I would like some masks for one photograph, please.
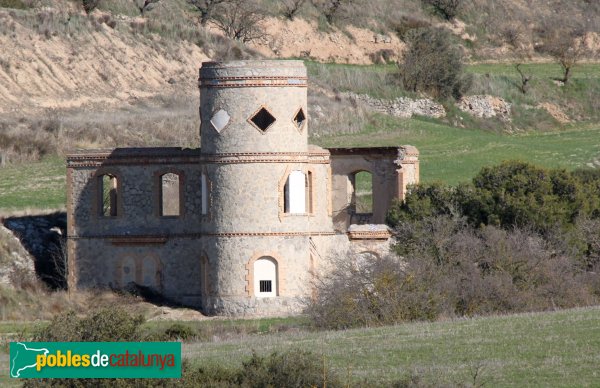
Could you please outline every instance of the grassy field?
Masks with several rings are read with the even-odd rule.
[[[513,64],[507,63],[497,63],[489,64],[487,63],[468,65],[467,71],[476,74],[488,74],[496,76],[504,76],[517,77],[518,75]],[[531,63],[522,65],[522,70],[526,73],[533,74],[538,77],[554,78],[562,76],[562,67],[556,63]],[[600,64],[596,63],[582,63],[575,66],[573,70],[573,78],[600,78]]]
[[[193,365],[217,365],[235,368],[254,351],[261,354],[292,349],[309,350],[323,357],[325,362],[347,381],[361,382],[367,386],[385,385],[411,375],[416,376],[424,383],[439,386],[546,386],[561,387],[597,385],[600,380],[600,372],[597,367],[600,357],[600,307],[543,313],[524,314],[434,322],[419,322],[387,327],[341,331],[306,331],[304,318],[241,320],[211,320],[185,323],[197,331],[228,332],[230,336],[212,336],[206,341],[187,342],[183,344],[183,357],[189,358]],[[35,323],[4,322],[0,326],[0,334],[30,332]],[[8,361],[6,342],[0,349],[0,386],[8,386],[17,381],[7,379]],[[172,321],[145,323],[145,330],[158,330],[169,326]],[[245,332],[236,334],[234,327]],[[288,330],[277,330],[286,325]],[[290,331],[289,327],[299,328]]]
[[[386,383],[410,374],[417,375],[425,382],[440,386],[467,384],[493,386],[594,386],[600,381],[600,371],[597,366],[600,359],[600,308],[482,318],[430,323],[412,323],[390,327],[336,331],[288,333],[264,335],[221,342],[183,344],[183,354],[199,365],[216,364],[233,367],[238,365],[255,350],[260,354],[298,348],[322,354],[327,362],[343,376],[350,375],[351,380],[366,380],[371,384]]]
[[[349,147],[354,146],[383,146],[409,144],[416,146],[420,152],[422,182],[439,181],[452,184],[471,179],[483,166],[496,164],[504,160],[517,159],[552,168],[558,167],[567,169],[586,168],[588,163],[600,158],[600,125],[591,125],[550,132],[530,132],[518,135],[508,135],[479,130],[473,130],[453,127],[422,119],[403,120],[383,115],[376,115],[364,131],[357,134],[344,134],[316,139],[321,146]]]
[[[30,208],[39,209],[47,209],[64,208],[66,203],[65,180],[66,171],[64,159],[55,156],[38,162],[14,165],[10,165],[0,169],[0,212],[10,210]]]

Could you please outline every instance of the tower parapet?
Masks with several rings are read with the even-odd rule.
[[[234,61],[232,62],[206,62],[201,65],[199,82],[201,101],[201,148],[203,154],[272,153],[280,153],[284,152],[307,153],[307,73],[302,61]]]

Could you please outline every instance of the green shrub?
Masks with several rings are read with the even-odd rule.
[[[453,215],[465,217],[472,226],[495,225],[507,229],[517,226],[534,229],[545,234],[558,226],[564,229],[571,228],[578,217],[598,218],[600,214],[600,174],[584,172],[571,173],[564,170],[553,170],[537,167],[523,162],[509,161],[496,166],[483,168],[474,178],[471,184],[465,184],[454,187],[439,184],[421,185],[410,189],[405,202],[393,204],[386,220],[392,227],[401,221],[418,220],[428,217],[443,215]]]
[[[292,350],[281,354],[276,352],[266,357],[262,357],[254,353],[251,359],[243,363],[238,380],[241,386],[250,387],[322,387],[326,386],[331,387],[336,387],[341,385],[336,376],[326,367],[322,358],[310,352],[299,350]]]
[[[44,328],[36,335],[36,340],[41,341],[61,341],[65,342],[94,341],[106,342],[117,341],[135,341],[139,339],[138,330],[144,320],[142,316],[134,316],[130,314],[122,307],[112,307],[96,310],[86,317],[78,317],[75,312],[71,311],[58,315]]]
[[[457,15],[463,2],[462,0],[422,0],[423,5],[432,9],[432,11],[440,16],[444,19],[450,21],[454,19]]]
[[[388,23],[393,31],[397,34],[400,39],[404,41],[408,38],[411,31],[423,28],[427,28],[431,26],[431,23],[423,19],[416,17],[408,15],[402,15],[399,19]]]
[[[436,98],[444,99],[450,97],[459,98],[470,88],[472,81],[471,75],[465,74],[461,51],[452,40],[450,33],[446,30],[441,28],[427,28],[415,30],[408,39],[408,48],[404,56],[404,60],[400,67],[400,78],[405,89],[412,92],[425,92]]]
[[[185,341],[194,338],[196,335],[196,331],[189,326],[179,323],[174,323],[164,331],[165,335],[168,340],[181,340]]]

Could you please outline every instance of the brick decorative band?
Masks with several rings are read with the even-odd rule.
[[[243,77],[230,77],[208,78],[200,78],[198,84],[200,88],[231,88],[254,87],[307,87],[307,77],[279,76],[245,76]]]
[[[378,231],[374,232],[362,231],[353,231],[347,233],[351,240],[387,240],[391,237],[391,233],[387,231]]]
[[[169,239],[176,238],[190,238],[213,237],[275,237],[316,236],[330,236],[338,234],[334,232],[236,232],[234,233],[198,233],[176,234],[146,235],[134,235],[130,236],[114,235],[68,235],[67,238],[72,240],[87,239],[108,239],[115,244],[162,244]]]
[[[67,167],[96,167],[110,165],[136,165],[173,164],[190,164],[213,163],[239,164],[242,163],[300,163],[323,164],[329,163],[329,158],[327,153],[304,152],[276,152],[254,153],[231,153],[183,156],[175,152],[170,154],[141,156],[139,155],[114,155],[108,152],[103,152],[95,153],[91,152],[87,154],[68,155],[67,162]]]
[[[167,242],[168,238],[163,236],[162,237],[150,236],[135,236],[131,237],[115,237],[110,240],[115,245],[137,245],[158,244],[163,244]]]

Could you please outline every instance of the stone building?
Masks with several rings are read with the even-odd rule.
[[[283,314],[297,312],[302,298],[311,295],[313,277],[326,270],[332,257],[352,254],[377,255],[387,248],[390,233],[383,224],[386,211],[394,198],[403,198],[407,184],[419,182],[418,152],[413,146],[369,148],[322,148],[308,144],[307,73],[302,61],[203,62],[200,72],[201,147],[197,149],[167,148],[123,148],[74,151],[67,156],[67,191],[69,284],[73,289],[95,287],[123,288],[131,282],[152,288],[174,301],[198,308],[209,314]],[[372,193],[358,193],[359,176],[366,173],[367,184],[371,183]],[[361,211],[358,201],[366,198],[367,209]]]

